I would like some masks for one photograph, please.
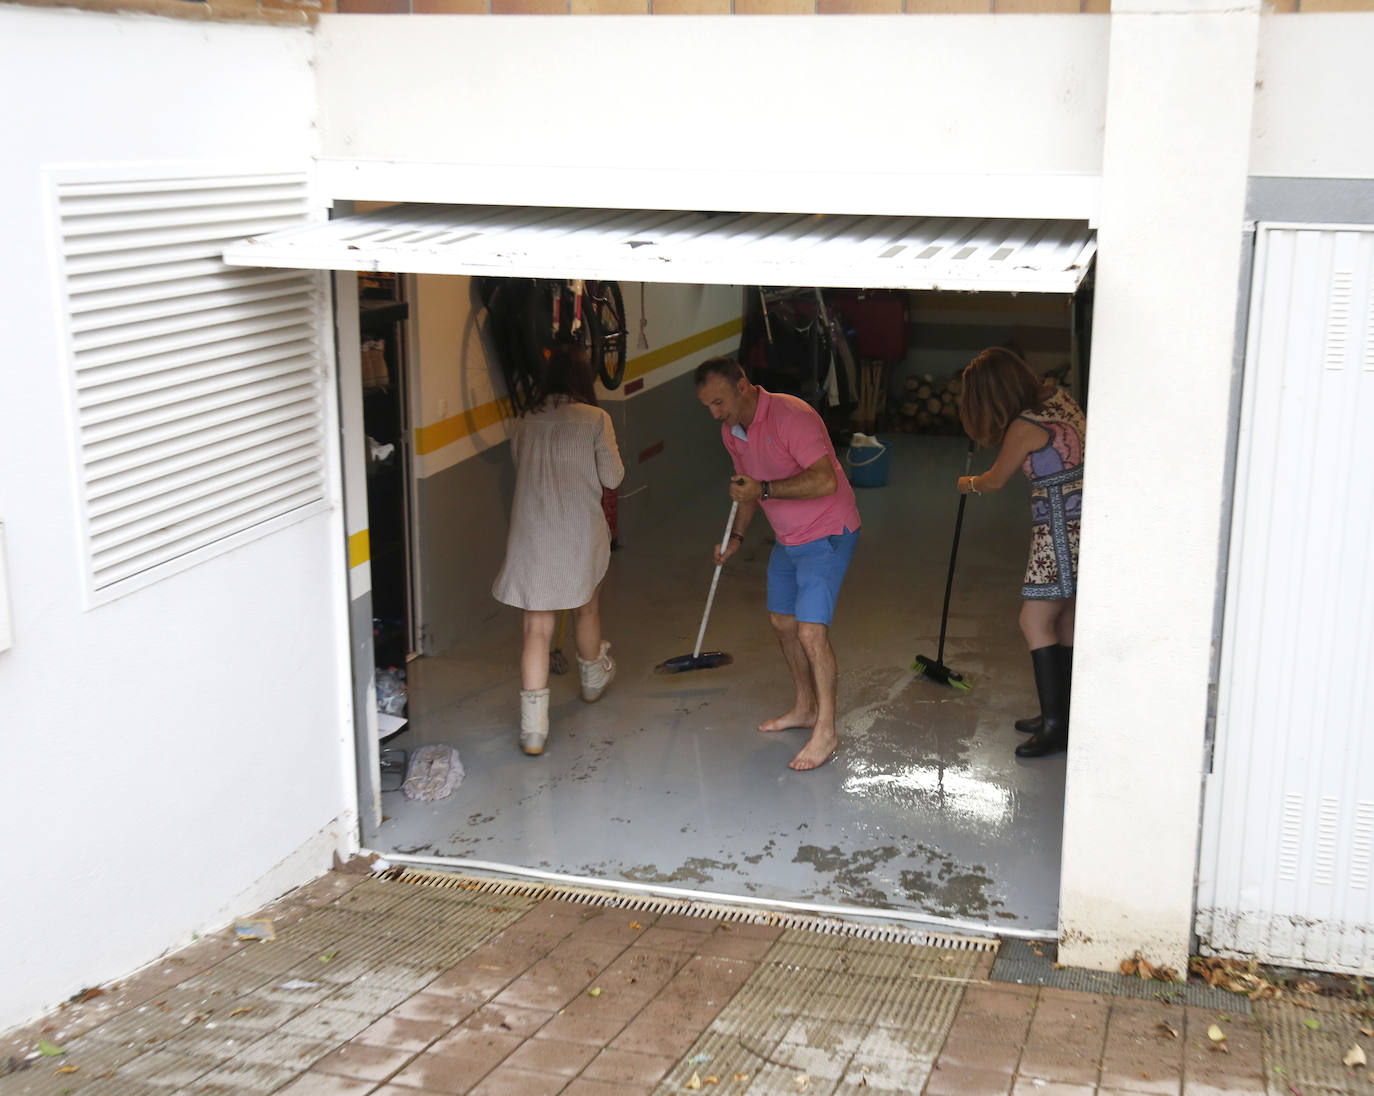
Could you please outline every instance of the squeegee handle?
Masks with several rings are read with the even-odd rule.
[[[700,654],[706,628],[723,565],[723,562],[716,566],[710,587],[703,616],[693,652],[693,659],[697,658]],[[733,499],[725,527],[720,548],[721,554],[727,549],[738,507],[738,501]]]
[[[945,643],[949,608],[955,571],[958,546],[967,498],[967,494],[961,494],[957,512],[941,616],[941,626],[936,661],[942,665]],[[970,473],[975,444],[971,440],[967,451],[964,469],[965,477]]]

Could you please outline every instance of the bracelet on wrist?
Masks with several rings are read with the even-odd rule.
[[[970,476],[968,481],[969,489],[972,493],[981,495],[981,493],[976,487],[975,481],[978,476]]]

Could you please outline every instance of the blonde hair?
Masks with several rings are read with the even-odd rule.
[[[1019,355],[1003,347],[993,347],[981,351],[963,370],[959,406],[960,419],[966,434],[980,446],[995,447],[999,445],[1010,423],[1025,411],[1039,408],[1054,389],[1053,384],[1042,381]]]

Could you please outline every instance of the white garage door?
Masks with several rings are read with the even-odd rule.
[[[1073,293],[1085,277],[1096,248],[1095,235],[1083,221],[774,214],[405,204],[250,239],[228,248],[223,256],[230,265],[522,277],[571,277],[650,282]]]
[[[1328,970],[1374,973],[1374,891],[1371,887],[1371,842],[1374,836],[1374,412],[1374,229],[1259,226],[1237,466],[1213,774],[1207,779],[1196,932],[1206,950]]]

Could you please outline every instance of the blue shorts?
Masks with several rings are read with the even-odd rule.
[[[859,532],[846,530],[841,534],[828,536],[798,545],[775,544],[768,565],[767,609],[772,613],[796,616],[797,621],[830,625],[839,591],[858,541]]]

